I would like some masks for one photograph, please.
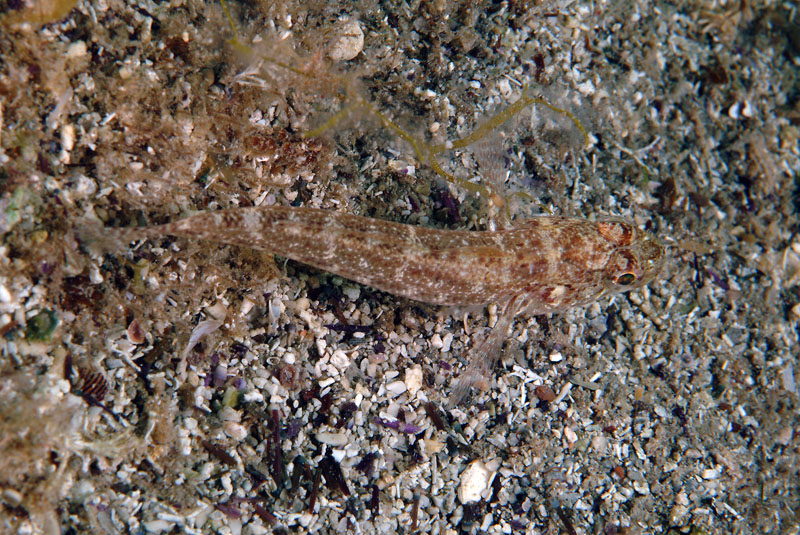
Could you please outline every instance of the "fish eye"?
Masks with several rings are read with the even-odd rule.
[[[621,274],[616,277],[615,284],[622,286],[628,286],[636,282],[637,278],[636,274],[629,272]]]

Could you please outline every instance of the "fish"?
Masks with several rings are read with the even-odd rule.
[[[470,355],[468,367],[455,390],[454,399],[463,399],[471,386],[495,366],[505,334],[517,314],[538,315],[558,312],[592,303],[604,296],[640,288],[655,279],[663,267],[666,249],[654,235],[619,217],[604,217],[593,221],[585,218],[556,215],[514,220],[504,229],[480,231],[440,229],[394,222],[336,211],[304,207],[260,206],[201,212],[158,226],[103,229],[104,239],[127,242],[166,235],[243,246],[267,251],[397,296],[434,305],[472,306],[499,303],[503,310],[492,332]]]

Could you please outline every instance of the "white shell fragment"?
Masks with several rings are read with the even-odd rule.
[[[390,383],[386,386],[386,390],[393,396],[398,396],[406,392],[407,388],[405,382],[399,380]]]
[[[362,51],[364,44],[364,34],[358,21],[352,20],[343,23],[338,29],[332,41],[328,54],[330,59],[337,62],[350,60],[356,57]]]
[[[413,396],[421,389],[423,382],[423,374],[421,366],[417,365],[406,370],[405,377],[405,385],[409,393]]]
[[[237,441],[242,441],[247,435],[247,429],[243,425],[236,422],[229,422],[224,423],[224,430],[226,434],[233,439]]]
[[[347,434],[343,433],[323,432],[319,432],[315,434],[318,441],[322,443],[326,444],[330,446],[338,447],[346,445],[348,442],[348,438]]]
[[[461,503],[465,504],[481,500],[481,494],[488,488],[492,473],[481,460],[475,460],[462,473],[460,479],[460,484],[458,490],[458,497]]]

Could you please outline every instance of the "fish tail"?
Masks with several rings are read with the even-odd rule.
[[[146,227],[106,228],[98,221],[89,220],[78,224],[75,229],[75,234],[79,242],[89,251],[98,254],[108,252],[113,253],[123,251],[129,248],[131,242],[154,237],[164,234],[156,227]]]

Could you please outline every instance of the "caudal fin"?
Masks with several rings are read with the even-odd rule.
[[[98,221],[87,220],[76,226],[75,231],[76,236],[80,244],[93,254],[101,254],[107,252],[120,252],[125,250],[129,247],[130,243],[134,241],[151,237],[151,231],[152,227],[146,227],[106,228]]]

